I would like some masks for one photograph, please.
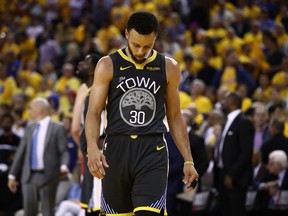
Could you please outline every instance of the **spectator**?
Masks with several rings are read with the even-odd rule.
[[[62,75],[56,83],[55,86],[54,90],[58,93],[60,105],[59,106],[60,111],[65,112],[63,113],[71,111],[73,104],[71,104],[69,100],[69,96],[71,92],[72,91],[76,93],[80,86],[80,82],[74,75],[74,67],[73,65],[69,63],[65,63],[62,67]]]
[[[69,155],[67,149],[67,143],[64,126],[50,120],[49,114],[50,108],[48,101],[43,98],[36,98],[31,103],[31,117],[36,123],[29,125],[21,142],[20,147],[17,151],[16,155],[9,173],[9,179],[8,184],[9,188],[13,193],[17,192],[20,178],[23,194],[24,215],[27,216],[36,215],[38,211],[38,206],[39,194],[42,205],[43,216],[50,216],[54,215],[54,209],[56,190],[60,174],[67,175],[68,171]],[[44,146],[45,148],[45,155],[44,152]]]
[[[264,72],[268,73],[270,80],[274,76],[276,72],[280,71],[282,68],[282,59],[284,56],[283,52],[282,51],[279,47],[276,37],[269,31],[268,30],[263,32],[263,43],[266,49],[265,51],[266,56],[266,60],[270,67]]]
[[[271,175],[269,179],[267,176],[267,179],[263,181],[265,182],[260,184],[260,190],[259,195],[261,198],[262,203],[261,204],[262,209],[261,215],[270,216],[276,215],[283,216],[287,215],[288,212],[287,207],[287,198],[285,198],[285,192],[288,188],[287,178],[288,180],[288,173],[287,168],[288,164],[287,155],[284,151],[280,150],[273,150],[269,155],[269,159],[267,167],[270,175]]]
[[[212,104],[210,100],[205,96],[204,97],[205,88],[205,84],[202,80],[198,79],[195,79],[191,84],[191,97],[192,101],[190,102],[194,103],[199,112],[200,113],[206,115],[212,110]]]
[[[252,117],[255,130],[254,139],[254,145],[253,143],[254,148],[254,152],[259,152],[264,143],[270,138],[270,135],[268,127],[268,113],[264,105],[265,104],[258,104],[254,106],[254,111]]]
[[[44,64],[48,63],[46,62],[51,62],[55,65],[58,66],[57,64],[59,63],[57,59],[62,55],[62,52],[60,47],[57,41],[53,39],[49,38],[49,37],[48,33],[46,33],[42,35],[42,40],[41,44],[39,48],[39,68],[42,68]]]
[[[2,116],[1,122],[1,126],[4,131],[2,135],[0,135],[0,192],[1,196],[0,201],[0,215],[12,216],[18,210],[22,208],[22,194],[20,189],[15,194],[10,191],[8,187],[8,174],[11,165],[14,159],[15,153],[19,145],[20,138],[12,132],[12,127],[14,120],[11,114],[8,113]]]
[[[213,85],[216,89],[222,87],[220,88],[224,87],[226,88],[231,92],[235,92],[235,91],[237,87],[237,83],[244,83],[247,85],[248,89],[248,94],[249,96],[252,92],[254,87],[254,82],[251,77],[249,73],[244,68],[241,64],[239,64],[238,58],[236,54],[236,51],[232,49],[228,49],[225,54],[225,61],[224,59],[225,64],[221,71],[220,71],[215,75]]]
[[[222,103],[222,107],[227,115],[227,119],[226,123],[215,148],[214,160],[215,162],[215,185],[219,192],[219,201],[220,215],[224,216],[245,215],[245,204],[246,194],[252,175],[252,163],[253,143],[254,129],[252,123],[242,114],[241,109],[242,100],[240,96],[235,93],[229,93]]]
[[[288,147],[287,142],[288,144],[288,137],[287,139],[284,135],[284,123],[280,120],[276,119],[272,119],[270,123],[269,124],[269,131],[271,135],[271,138],[264,143],[261,149],[262,158],[262,162],[266,164],[268,163],[268,158],[270,153],[275,150],[283,150],[287,155],[288,153]]]
[[[11,105],[13,96],[16,91],[17,86],[14,78],[13,77],[9,77],[5,68],[3,65],[0,65],[0,81],[1,79],[0,86],[0,104],[7,104]]]

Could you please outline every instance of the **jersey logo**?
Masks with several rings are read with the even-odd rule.
[[[120,68],[120,72],[121,71],[128,69],[132,67],[132,65],[125,67],[121,66]]]
[[[167,146],[163,145],[165,146],[159,146],[161,147],[157,146],[156,149],[158,151],[159,151],[165,148]]]
[[[156,109],[156,101],[154,96],[151,92],[146,89],[138,88],[133,88],[126,92],[125,92],[120,101],[119,106],[120,113],[121,117],[124,121],[126,123],[131,126],[136,127],[142,127],[147,125],[153,121],[155,115]]]
[[[156,71],[160,70],[160,67],[151,67],[147,66],[146,69],[150,71]]]

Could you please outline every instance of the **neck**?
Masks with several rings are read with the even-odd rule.
[[[93,80],[94,79],[90,78],[84,83],[86,84],[88,88],[92,86],[93,82]]]
[[[128,47],[128,45],[125,49],[127,57],[130,57],[128,58],[133,59]]]

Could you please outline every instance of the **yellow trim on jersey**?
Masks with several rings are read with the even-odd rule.
[[[100,211],[100,208],[93,208],[92,210],[90,209],[87,210],[88,213],[99,211]]]
[[[127,213],[115,214],[104,214],[107,216],[134,216],[134,214],[132,211],[131,213]]]
[[[147,64],[153,61],[153,59],[154,61],[157,55],[157,51],[153,50],[152,51],[153,53],[151,57],[150,57],[141,64],[137,64],[133,59],[131,59],[124,54],[122,50],[123,49],[121,49],[117,50],[117,51],[123,59],[124,59],[134,64],[136,68],[136,69],[143,70],[146,64]]]
[[[80,204],[79,204],[81,208],[83,208],[87,209],[88,207],[88,205],[84,203],[80,202]]]
[[[160,213],[161,210],[155,208],[144,206],[140,207],[135,208],[133,212],[135,213],[135,212],[143,210],[141,211],[149,211],[157,213]]]

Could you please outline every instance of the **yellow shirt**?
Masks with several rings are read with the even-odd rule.
[[[207,36],[210,38],[218,38],[222,39],[226,37],[227,36],[227,32],[224,28],[220,28],[214,29],[216,28],[211,28],[207,30]]]
[[[223,66],[223,59],[219,56],[212,56],[214,57],[210,57],[208,61],[210,66],[211,66],[217,69],[221,69]]]
[[[190,96],[191,95],[189,95],[186,93],[182,91],[179,91],[180,103],[180,107],[181,109],[185,109],[191,104],[192,100]]]
[[[77,27],[76,28],[74,32],[74,37],[77,43],[81,43],[80,44],[84,42],[85,36],[85,27],[84,25],[80,25]]]
[[[21,60],[23,64],[26,64],[30,59],[37,60],[38,57],[36,43],[34,38],[30,38],[25,41],[19,44],[20,53],[21,57]]]
[[[243,112],[245,112],[250,108],[252,104],[252,100],[250,98],[246,97],[242,100],[242,107],[241,108]]]
[[[204,48],[203,44],[200,44],[199,43],[195,44],[192,48],[192,51],[195,57],[197,57],[201,56],[204,52]]]
[[[25,94],[27,97],[28,95],[28,99],[29,101],[34,98],[35,94],[35,91],[33,87],[32,86],[28,86],[24,89],[19,91]]]
[[[0,80],[0,104],[11,104],[12,100],[12,98],[14,94],[17,90],[17,85],[13,77],[8,77],[3,81],[4,80]]]
[[[114,36],[121,36],[121,33],[119,29],[113,25],[111,25],[107,28],[103,28],[99,29],[96,36],[100,41],[103,52],[106,53],[108,52],[108,45],[109,39],[113,37]]]
[[[111,14],[110,12],[111,17],[111,21],[113,25],[119,29],[120,31],[124,31],[126,27],[126,24],[130,14],[131,14],[132,10],[131,10],[130,6],[126,5],[121,5],[123,6],[118,6],[112,7]]]
[[[247,32],[244,36],[244,42],[249,43],[257,43],[259,47],[259,44],[262,44],[262,33],[260,32],[259,31],[256,35],[250,32]]]
[[[241,54],[242,49],[243,41],[242,39],[238,37],[234,37],[233,39],[225,38],[220,41],[217,46],[217,53],[221,55],[222,56],[228,48],[234,48],[239,56],[240,52]]]
[[[15,43],[4,43],[4,45],[1,51],[2,54],[5,54],[9,52],[13,52],[16,57],[19,53],[20,51],[20,50],[19,46]]]
[[[216,16],[215,15],[216,13],[220,11],[220,7],[218,3],[214,4],[210,11],[210,17]],[[233,12],[235,12],[236,8],[235,7],[232,3],[228,2],[225,2],[225,8],[230,11]]]
[[[33,87],[36,92],[39,90],[39,87],[42,80],[42,75],[40,73],[27,71],[28,70],[21,70],[23,71],[19,71],[18,76],[26,78],[29,82],[29,84]]]
[[[277,36],[277,40],[278,44],[280,47],[284,47],[284,45],[287,41],[288,43],[288,35],[286,34],[282,34],[281,36]]]
[[[284,127],[285,125],[284,129],[284,133],[285,137],[287,137],[288,139],[288,119],[287,121],[286,119],[285,123]]]
[[[257,17],[259,16],[261,11],[260,7],[256,6],[258,5],[254,5],[251,7],[244,7],[243,12],[243,14],[246,18],[254,20],[253,19],[259,18]]]
[[[55,91],[58,92],[64,92],[68,90],[73,90],[71,91],[77,92],[78,88],[79,88],[81,83],[80,82],[77,78],[73,77],[71,78],[61,77],[57,82],[55,86]],[[59,101],[60,105],[59,110],[65,112],[69,112],[72,107],[70,103],[68,95],[64,94],[65,95],[61,95]]]
[[[38,91],[35,96],[36,97],[40,97],[49,98],[47,97],[51,96],[52,92],[51,90],[48,90],[44,91]]]
[[[196,107],[199,112],[200,113],[205,114],[209,114],[209,111],[210,113],[213,107],[211,102],[210,99],[204,96],[200,96],[195,99],[192,99],[192,103],[195,104]]]
[[[268,88],[263,89],[260,87],[259,87],[254,91],[253,95],[253,99],[258,100],[265,101],[263,102],[268,102],[269,99],[271,94],[272,87],[270,86],[266,87]]]
[[[236,69],[233,67],[225,67],[225,68],[221,77],[220,88],[227,88],[229,92],[234,92],[236,90],[237,84]]]
[[[158,11],[156,6],[157,5],[152,2],[145,2],[147,3],[142,2],[138,2],[134,5],[133,10],[134,11],[138,11],[143,10],[148,11],[153,13],[157,13]]]
[[[285,80],[288,80],[288,73],[283,71],[279,71],[281,72],[277,72],[273,77],[271,83],[273,87],[274,85],[277,89],[277,86],[281,86],[286,84],[287,81]],[[283,99],[287,97],[288,95],[288,86],[285,87],[287,88],[282,88],[279,93],[280,93],[280,97]]]

